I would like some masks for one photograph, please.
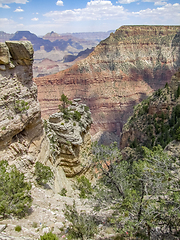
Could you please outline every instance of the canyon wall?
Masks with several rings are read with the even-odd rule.
[[[180,140],[178,137],[180,124],[180,68],[172,77],[170,83],[165,85],[165,87],[155,92],[150,96],[139,104],[135,106],[133,114],[128,120],[126,124],[123,127],[121,138],[120,148],[123,149],[127,147],[135,148],[139,145],[142,145],[151,148],[155,146],[160,145],[164,148],[171,142],[174,140]],[[179,142],[174,145],[178,146]]]
[[[55,177],[51,187],[53,188],[55,192],[60,192],[62,188],[66,188],[70,194],[71,190],[71,185],[67,178],[86,172],[90,166],[89,159],[82,154],[88,155],[91,143],[91,138],[89,133],[89,129],[91,125],[91,114],[88,107],[81,103],[73,102],[69,109],[67,110],[68,114],[67,119],[63,118],[63,113],[58,112],[50,116],[49,120],[44,123],[41,118],[41,112],[39,103],[37,99],[37,87],[33,80],[33,74],[32,69],[34,49],[30,41],[7,41],[4,43],[0,43],[0,132],[0,160],[6,160],[11,164],[15,164],[18,169],[25,174],[25,177],[31,181],[35,181],[35,163],[38,161],[50,167],[54,173]]]
[[[109,37],[100,43],[86,59],[78,62],[70,68],[56,74],[34,79],[38,87],[38,97],[41,107],[43,118],[47,118],[51,114],[57,111],[60,96],[63,92],[71,99],[75,98],[80,96],[83,101],[90,107],[93,119],[93,124],[91,128],[91,133],[94,137],[98,136],[100,140],[106,142],[115,140],[114,136],[119,136],[123,126],[127,119],[132,114],[133,106],[141,101],[155,90],[164,86],[171,78],[180,65],[180,26],[121,26],[115,33],[111,33]]]
[[[40,149],[40,143],[43,137],[43,127],[41,117],[40,106],[37,100],[37,86],[32,80],[33,75],[32,71],[33,55],[34,51],[31,42],[18,42],[8,41],[5,43],[0,43],[0,96],[1,94],[0,103],[0,160],[4,159],[12,162],[23,157],[29,162],[34,161]]]

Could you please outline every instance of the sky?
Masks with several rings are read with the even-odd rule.
[[[7,33],[14,33],[17,31],[29,31],[39,36],[45,35],[47,33],[53,31],[57,33],[89,32],[93,32],[115,30],[123,25],[180,25],[180,4],[179,0],[0,0],[0,31],[3,31]]]

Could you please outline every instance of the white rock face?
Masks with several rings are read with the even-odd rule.
[[[41,144],[41,143],[44,138],[44,133],[39,102],[37,100],[37,85],[32,81],[33,75],[32,70],[33,48],[31,42],[9,42],[5,43],[0,43],[0,160],[7,160],[11,163],[15,163],[19,170],[27,174],[31,178],[31,169],[38,158],[41,162],[43,158]]]
[[[62,167],[67,177],[73,177],[80,173],[85,172],[90,165],[87,160],[83,155],[84,154],[88,155],[91,143],[91,138],[89,132],[90,127],[92,122],[91,115],[89,109],[85,104],[79,103],[79,99],[73,102],[67,109],[68,113],[68,116],[66,116],[61,112],[52,114],[47,122],[47,130],[46,128],[47,135],[50,141],[50,149],[52,158],[55,164]]]
[[[65,119],[63,113],[56,113],[51,115],[46,125],[46,133],[42,123],[39,101],[37,101],[37,87],[33,80],[32,66],[33,60],[33,48],[31,43],[27,41],[25,42],[9,41],[5,43],[0,43],[0,160],[7,160],[11,164],[15,164],[18,169],[25,174],[26,179],[34,181],[34,167],[37,160],[50,167],[54,173],[55,179],[49,184],[55,192],[59,192],[65,187],[69,194],[71,191],[71,184],[67,177],[73,177],[78,174],[83,173],[89,168],[90,164],[82,154],[88,154],[91,142],[91,138],[88,132],[92,121],[90,112],[86,105],[79,103],[80,99],[76,99],[68,109],[71,116],[69,120]]]

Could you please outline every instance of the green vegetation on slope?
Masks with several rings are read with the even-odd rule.
[[[151,150],[142,146],[142,157],[135,161],[132,157],[128,161],[123,159],[120,151],[114,143],[109,146],[98,146],[96,143],[92,148],[94,159],[94,167],[98,176],[96,183],[93,186],[93,191],[86,192],[94,207],[94,218],[91,213],[87,214],[77,212],[75,205],[71,206],[66,206],[65,213],[66,218],[71,222],[72,226],[69,233],[69,239],[89,239],[90,233],[96,229],[95,226],[100,223],[103,223],[104,227],[111,227],[117,235],[116,239],[146,239],[157,239],[157,236],[164,240],[166,235],[171,239],[175,239],[180,237],[180,207],[179,203],[180,199],[180,180],[179,175],[180,163],[179,158],[174,158],[167,155],[160,146],[155,147]],[[106,212],[106,219],[97,216],[100,210]]]
[[[131,136],[128,140],[130,147],[135,147],[135,148],[139,145],[143,145],[149,148],[153,148],[153,146],[161,145],[164,148],[167,144],[173,140],[177,139],[177,132],[180,126],[180,98],[179,100],[180,92],[180,85],[175,90],[169,87],[167,83],[164,88],[157,91],[151,96],[137,105],[134,109],[134,114],[130,118],[124,128],[125,129],[135,129],[138,133],[132,141]]]
[[[11,165],[10,167],[7,161],[0,161],[0,214],[4,217],[6,217],[12,214],[19,217],[23,217],[28,211],[31,206],[32,200],[31,195],[30,197],[31,184],[27,182],[25,182],[24,174],[19,172],[15,166],[16,165]]]
[[[35,165],[35,172],[36,180],[39,185],[43,185],[47,183],[49,180],[53,178],[53,173],[50,168],[49,166],[46,166],[41,163],[37,161]]]

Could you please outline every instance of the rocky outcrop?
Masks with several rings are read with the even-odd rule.
[[[40,144],[44,136],[40,108],[37,98],[37,86],[32,80],[33,77],[32,70],[33,48],[31,42],[13,42],[9,41],[5,43],[0,43],[0,89],[1,93],[0,106],[0,160],[5,159],[11,162],[19,162],[19,167],[27,164],[30,165],[35,161],[40,150]]]
[[[133,106],[141,101],[149,95],[155,90],[164,86],[170,79],[180,65],[180,58],[179,53],[180,47],[179,43],[180,37],[179,32],[180,26],[123,26],[116,30],[116,32],[110,34],[109,38],[101,42],[87,58],[77,63],[67,70],[57,73],[57,74],[35,79],[38,89],[38,96],[41,106],[43,118],[48,118],[49,115],[57,111],[58,100],[63,92],[71,99],[80,96],[83,101],[90,107],[93,118],[93,124],[91,128],[91,134],[103,133],[110,132],[118,136],[120,133],[124,124],[133,111]]]
[[[33,181],[34,177],[34,168],[36,161],[40,161],[46,165],[50,166],[55,175],[54,184],[51,185],[55,192],[60,192],[62,188],[66,188],[70,194],[71,188],[71,184],[68,182],[67,177],[73,177],[78,174],[86,172],[90,165],[87,159],[83,154],[88,155],[88,147],[90,150],[91,140],[89,130],[92,121],[90,111],[86,105],[78,103],[78,99],[74,101],[67,111],[69,115],[65,120],[62,113],[59,112],[50,116],[49,120],[43,124],[41,117],[41,112],[39,103],[37,99],[37,85],[32,81],[33,77],[32,69],[33,57],[33,48],[31,43],[27,41],[8,41],[5,43],[0,43],[0,93],[1,97],[0,102],[0,160],[8,160],[10,164],[15,164],[20,171],[24,172],[27,179]]]
[[[51,161],[57,166],[55,167],[61,166],[63,169],[67,177],[73,177],[77,175],[87,171],[91,164],[86,156],[90,155],[91,138],[89,132],[90,127],[92,122],[91,118],[91,114],[88,107],[84,104],[81,104],[77,102],[79,99],[73,101],[72,105],[68,107],[68,116],[66,116],[61,112],[56,113],[50,116],[50,117],[46,123],[46,129],[47,135],[50,141]]]
[[[143,145],[151,148],[159,144],[163,147],[166,147],[166,150],[170,152],[176,151],[178,150],[171,150],[179,147],[179,143],[174,140],[177,139],[178,129],[180,126],[180,69],[173,75],[169,84],[170,85],[166,84],[164,88],[158,90],[145,100],[136,106],[135,106],[133,115],[129,118],[126,124],[124,125],[121,137],[120,147],[123,149],[130,146],[135,148],[139,145]]]

